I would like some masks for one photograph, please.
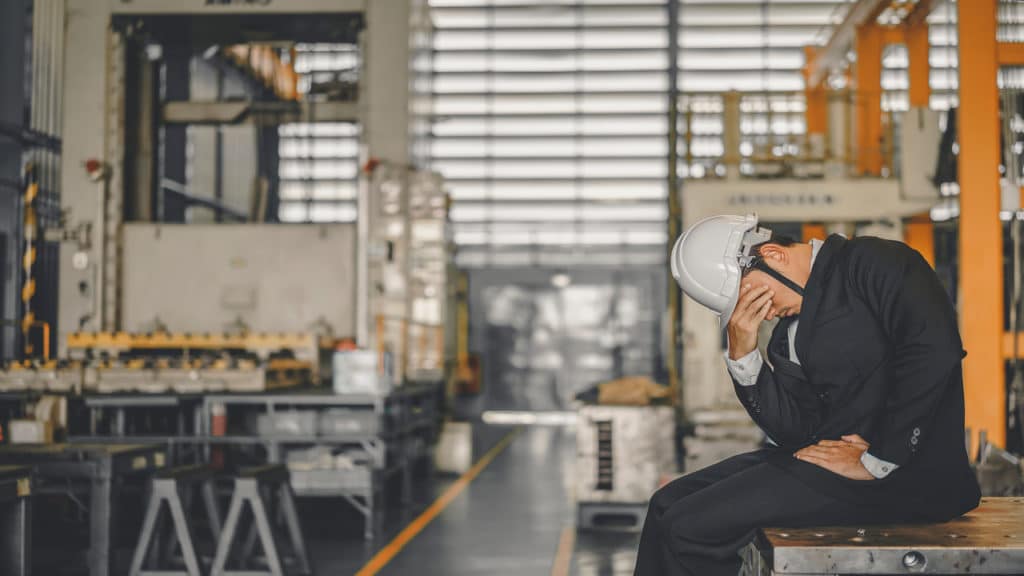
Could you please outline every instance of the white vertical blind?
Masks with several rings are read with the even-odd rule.
[[[667,205],[668,9],[665,0],[543,2],[516,0],[431,0],[435,31],[432,167],[444,174],[453,198],[452,219],[461,262],[465,265],[540,264],[607,264],[660,263],[665,257]],[[842,18],[841,1],[790,1],[681,0],[679,11],[679,85],[682,92],[791,91],[802,89],[803,45],[814,43],[823,26]],[[720,155],[720,109],[694,118],[694,155]]]
[[[279,131],[279,158],[280,196],[279,219],[283,222],[351,222],[356,220],[357,213],[356,204],[359,169],[359,146],[360,130],[358,125],[345,123],[295,123],[280,126]],[[300,75],[299,92],[306,98],[315,99],[323,96],[310,95],[314,82],[326,90],[335,85],[338,90],[355,81],[360,63],[358,50],[352,45],[318,44],[302,44],[297,46],[295,68]]]
[[[667,0],[429,0],[434,25],[433,52],[416,54],[413,86],[428,88],[430,97],[415,100],[431,109],[426,158],[444,176],[453,199],[454,236],[464,265],[593,261],[594,253],[614,264],[663,260],[666,240],[668,36]],[[719,93],[731,90],[779,94],[776,102],[796,108],[770,128],[773,134],[802,135],[802,98],[782,95],[802,90],[803,45],[824,43],[851,3],[847,0],[679,0],[679,87],[683,93]],[[349,125],[295,125],[281,127],[281,219],[288,221],[354,220],[359,128]],[[955,6],[940,0],[930,16],[932,108],[943,109],[955,103],[956,77]],[[721,106],[706,109],[692,119],[694,166],[679,166],[683,177],[710,176],[711,159],[721,154]],[[357,67],[359,57],[351,48],[316,45],[302,48],[296,67],[307,79]],[[907,108],[907,50],[896,45],[887,47],[883,60],[883,108],[896,111]],[[1010,7],[1002,20],[1017,18],[1019,10]]]

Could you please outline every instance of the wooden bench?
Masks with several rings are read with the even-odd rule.
[[[1003,498],[984,498],[978,508],[961,518],[942,524],[922,524],[786,529],[777,528],[763,529],[743,553],[744,561],[741,576],[814,576],[940,574],[1024,575],[1024,497]]]

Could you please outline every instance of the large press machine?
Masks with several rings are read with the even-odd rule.
[[[63,446],[109,446],[146,445],[161,454],[153,466],[286,464],[296,494],[345,498],[366,517],[366,537],[374,535],[386,479],[398,472],[407,497],[413,465],[426,460],[439,425],[445,370],[449,259],[448,202],[441,177],[417,167],[416,147],[423,121],[412,69],[417,54],[430,46],[431,25],[425,2],[342,0],[237,1],[183,0],[37,0],[36,9],[59,23],[51,36],[37,35],[35,51],[59,55],[60,65],[51,69],[54,104],[61,112],[60,223],[26,230],[26,254],[35,254],[42,242],[60,243],[56,326],[40,322],[31,290],[25,289],[22,356],[0,368],[0,420],[6,441],[55,446],[30,456],[46,461],[75,451]],[[286,124],[358,127],[355,223],[282,224],[276,222],[277,133]],[[322,83],[327,89],[299,88],[295,47],[345,46],[359,57],[356,71]],[[244,77],[244,95],[204,87],[196,71],[208,66],[223,66]],[[89,572],[103,576],[111,571],[109,525],[95,523]],[[209,211],[200,223],[168,213],[168,194],[181,206]],[[25,286],[55,281],[28,267]],[[111,513],[107,507],[93,515],[100,520]],[[177,57],[177,69],[160,65]]]
[[[442,363],[447,236],[445,194],[439,177],[411,167],[417,110],[412,104],[411,61],[432,33],[425,3],[306,0],[294,2],[45,1],[46,8],[60,12],[66,32],[46,48],[63,54],[63,169],[60,174],[62,225],[37,231],[34,238],[60,241],[58,316],[53,332],[54,357],[42,358],[45,346],[34,346],[35,357],[11,365],[0,377],[0,388],[63,391],[256,391],[300,381],[315,385],[330,375],[325,355],[340,341],[391,353],[403,371],[410,366],[439,375]],[[202,139],[204,129],[228,127],[256,142],[262,132],[294,122],[359,125],[362,172],[359,176],[358,224],[276,226],[262,223],[269,215],[267,188],[274,185],[276,154],[257,158],[243,145],[219,162],[256,165],[251,175],[204,168],[204,162],[216,152]],[[205,91],[186,76],[184,91],[161,79],[153,60],[180,54],[214,56],[251,74],[270,88],[245,99]],[[294,63],[280,56],[297,43],[351,45],[361,56],[356,80],[347,79],[346,89],[325,94],[299,93]],[[167,222],[163,196],[174,192],[188,204],[211,207],[219,219],[228,204],[254,206],[237,224],[182,225]],[[192,130],[191,190],[171,190],[168,139],[181,138],[185,129]],[[212,200],[197,193],[215,180],[220,196]]]

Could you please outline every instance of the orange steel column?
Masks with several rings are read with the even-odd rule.
[[[989,441],[1005,447],[1006,403],[1005,374],[1002,350],[1004,328],[1003,313],[1004,298],[1002,261],[1003,251],[999,181],[1000,146],[999,101],[997,84],[996,15],[997,0],[974,0],[957,4],[959,20],[959,153],[960,211],[959,226],[960,282],[959,299],[963,340],[968,353],[964,366],[967,425],[974,431],[987,430]]]
[[[815,85],[810,85],[810,69],[815,57],[815,48],[811,46],[804,46],[805,64],[803,71],[805,86],[805,105],[806,134],[825,134],[827,130],[827,98],[825,88],[822,83]]]
[[[929,29],[926,21],[922,20],[918,23],[908,24],[903,32],[908,53],[909,105],[913,108],[928,108],[930,103],[930,65],[929,60],[930,46],[928,34]],[[904,229],[905,242],[923,255],[926,260],[934,267],[934,228],[929,213],[926,212],[915,216],[908,221]]]
[[[873,23],[862,26],[857,30],[855,46],[857,57],[856,67],[857,137],[858,146],[857,155],[857,173],[864,175],[880,175],[883,165],[882,144],[881,93],[881,80],[883,36],[881,27]]]
[[[904,226],[904,237],[905,243],[919,252],[934,269],[935,264],[934,250],[934,227],[928,212],[917,215],[910,219]]]
[[[802,241],[806,243],[813,239],[825,240],[828,236],[825,226],[819,223],[802,223]]]
[[[930,52],[929,33],[929,26],[924,21],[915,25],[908,25],[905,31],[905,37],[909,60],[908,65],[909,87],[909,103],[911,107],[928,108],[930,100],[930,71],[929,56]]]

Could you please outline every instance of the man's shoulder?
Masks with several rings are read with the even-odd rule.
[[[846,245],[847,249],[853,252],[870,255],[887,253],[906,254],[915,252],[911,247],[900,241],[885,239],[873,236],[860,236],[847,240]]]
[[[903,268],[909,262],[923,257],[915,250],[903,242],[870,236],[862,236],[851,239],[846,243],[845,250],[850,267],[872,269],[895,267]]]

